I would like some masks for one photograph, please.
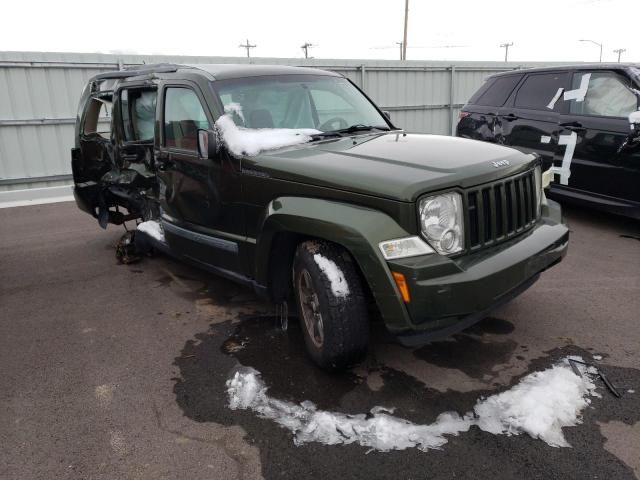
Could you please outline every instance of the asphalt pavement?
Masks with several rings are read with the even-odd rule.
[[[114,246],[123,232],[120,226],[103,230],[72,203],[0,209],[0,479],[143,479],[322,478],[627,479],[640,478],[640,222],[569,207],[565,210],[572,232],[567,259],[542,275],[533,287],[470,330],[441,342],[411,350],[395,345],[378,327],[368,356],[361,366],[340,374],[320,372],[306,357],[297,322],[282,332],[271,307],[246,289],[160,255],[128,266],[117,263]],[[377,405],[396,408],[395,415],[420,424],[430,423],[443,411],[469,412],[480,398],[508,389],[529,373],[547,368],[571,353],[598,364],[623,396],[616,398],[598,381],[598,397],[584,412],[582,425],[563,429],[571,448],[556,448],[527,435],[493,435],[474,427],[435,450],[372,451],[357,445],[294,444],[291,433],[269,420],[260,418],[249,410],[229,410],[225,383],[231,371],[240,364],[260,370],[271,396],[296,403],[308,400],[329,411],[364,414]]]

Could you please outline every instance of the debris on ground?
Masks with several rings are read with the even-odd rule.
[[[122,236],[116,245],[116,257],[119,263],[124,264],[130,264],[138,262],[141,258],[136,248],[134,238],[135,240],[135,231],[126,231]]]

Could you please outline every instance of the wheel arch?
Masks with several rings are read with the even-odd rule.
[[[386,323],[406,323],[407,312],[398,295],[389,270],[378,248],[379,241],[410,235],[385,213],[362,206],[327,200],[302,197],[279,197],[268,204],[256,244],[255,278],[260,283],[267,286],[270,297],[277,302],[287,299],[291,286],[291,266],[297,244],[309,239],[325,240],[343,247],[351,256],[362,276],[367,288],[374,298],[382,316]]]

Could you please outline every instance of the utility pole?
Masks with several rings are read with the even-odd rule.
[[[512,42],[510,43],[505,43],[500,45],[501,48],[505,48],[505,57],[504,61],[507,62],[508,60],[508,53],[509,47],[513,46],[515,44]]]
[[[400,52],[400,60],[403,60],[403,42],[395,42],[398,46],[399,44]]]
[[[600,51],[599,60],[600,64],[602,61],[603,44],[589,39],[581,39],[578,41],[583,42],[589,42],[599,46]]]
[[[406,60],[407,39],[408,27],[408,18],[409,4],[409,0],[405,0],[405,9],[404,28],[404,32],[403,41],[401,46],[402,52],[401,56],[401,60]]]
[[[619,49],[614,49],[613,52],[618,54],[618,63],[622,62],[621,61],[621,54],[624,52],[626,52],[626,49],[621,48]]]
[[[305,59],[308,59],[308,50],[313,47],[313,44],[306,42],[300,47],[304,50]]]
[[[255,48],[257,46],[254,44],[250,44],[248,38],[246,41],[246,44],[243,44],[239,45],[239,48],[245,48],[246,50],[247,59],[248,58],[250,58],[250,50],[251,48]]]

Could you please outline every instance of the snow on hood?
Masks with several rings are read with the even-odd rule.
[[[561,363],[543,371],[530,374],[509,390],[477,401],[474,412],[469,412],[462,416],[455,412],[444,412],[431,424],[419,425],[393,415],[393,409],[374,407],[369,414],[348,414],[319,410],[312,402],[306,401],[298,404],[273,398],[268,395],[267,388],[258,371],[249,367],[240,367],[226,383],[230,409],[250,409],[263,418],[272,420],[293,433],[296,446],[313,441],[329,445],[356,443],[378,451],[401,450],[413,447],[423,451],[438,448],[447,443],[446,435],[457,435],[468,430],[474,425],[482,430],[493,434],[516,435],[526,433],[555,447],[565,447],[569,446],[562,432],[562,427],[573,426],[581,423],[581,412],[590,402],[589,396],[598,395],[586,369],[582,368],[583,376],[574,374],[565,358]]]
[[[321,133],[320,131],[313,129],[261,128],[257,129],[238,127],[230,116],[235,113],[242,118],[242,111],[235,103],[225,106],[226,113],[217,119],[215,126],[219,136],[231,153],[237,156],[254,156],[264,151],[302,144],[311,141],[311,135]]]

